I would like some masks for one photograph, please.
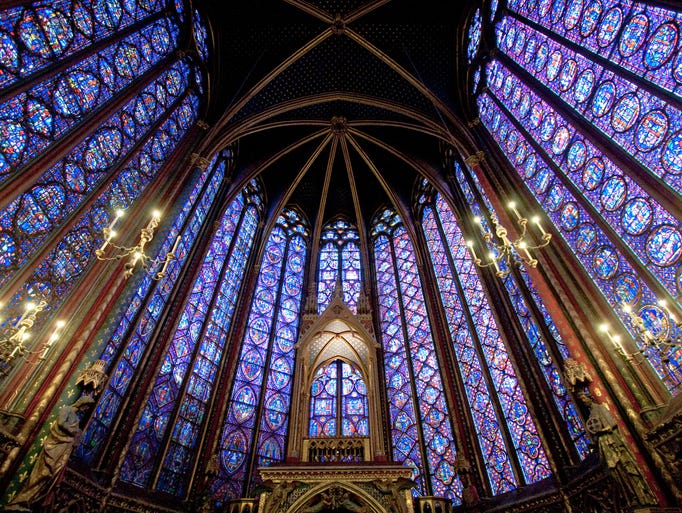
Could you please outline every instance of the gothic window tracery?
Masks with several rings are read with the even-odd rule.
[[[628,332],[669,391],[674,392],[682,382],[682,349],[666,346],[659,350],[643,343],[626,307],[631,307],[654,335],[674,335],[676,329],[668,311],[659,305],[659,299],[673,301],[681,295],[682,253],[682,229],[671,206],[680,199],[680,122],[680,47],[679,28],[682,12],[641,2],[611,0],[584,2],[510,0],[493,27],[499,54],[484,65],[486,89],[475,96],[480,119],[530,193],[542,207],[621,323],[611,330]]]
[[[255,456],[257,466],[266,466],[284,459],[295,351],[303,289],[303,281],[309,233],[306,222],[295,210],[286,209],[279,217],[267,240],[256,287],[239,356],[224,423],[218,444],[217,452],[219,464],[218,473],[211,485],[211,490],[219,503],[231,498],[241,497],[250,484],[254,471],[251,455]]]
[[[95,260],[95,249],[102,244],[102,229],[111,222],[115,209],[133,207],[164,166],[197,118],[200,101],[197,64],[189,58],[173,57],[180,35],[177,17],[167,10],[166,2],[152,0],[99,2],[62,0],[55,2],[37,2],[3,10],[0,27],[0,80],[4,89],[0,112],[0,182],[22,178],[24,186],[0,213],[0,284],[7,285],[12,276],[25,272],[26,278],[12,289],[17,291],[4,306],[3,318],[11,322],[19,316],[24,303],[30,299],[47,301],[47,306],[32,328],[37,332],[46,327]]]
[[[390,415],[390,430],[394,460],[415,468],[415,481],[419,484],[416,493],[424,495],[435,495],[452,498],[457,504],[461,499],[462,485],[454,469],[456,446],[445,397],[440,369],[415,259],[414,248],[399,216],[388,209],[377,215],[372,224],[372,235],[381,324],[381,335],[384,352],[385,379]]]
[[[367,391],[366,384],[360,371],[353,364],[340,360],[335,360],[317,368],[310,392],[310,419],[308,436],[312,437],[359,436],[369,436]]]
[[[321,247],[319,259],[318,298],[318,312],[321,313],[330,303],[337,280],[341,281],[344,302],[353,312],[357,313],[357,304],[362,285],[362,276],[360,264],[359,233],[346,220],[337,220],[325,228],[321,237]]]
[[[247,261],[253,244],[260,215],[261,198],[258,188],[253,184],[234,199],[226,210],[186,302],[151,392],[131,441],[121,469],[121,479],[143,487],[150,487],[179,496],[184,495],[188,483],[186,478],[193,451],[196,447],[218,375],[218,370],[226,344]],[[149,481],[157,474],[154,485]]]

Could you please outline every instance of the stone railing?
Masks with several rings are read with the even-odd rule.
[[[303,449],[304,461],[319,463],[356,463],[368,460],[369,450],[369,437],[320,437],[318,438],[305,438],[303,441]]]

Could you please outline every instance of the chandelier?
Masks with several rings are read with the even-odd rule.
[[[30,330],[33,326],[35,322],[37,314],[44,310],[47,305],[46,301],[42,300],[36,303],[30,302],[26,303],[24,312],[17,322],[7,330],[0,338],[0,361],[7,365],[11,363],[15,358],[23,356],[29,352],[24,344],[30,337]]]
[[[95,252],[97,259],[105,261],[116,261],[129,258],[124,267],[124,277],[128,279],[139,265],[153,280],[161,280],[166,274],[169,263],[174,258],[180,239],[179,234],[176,238],[172,250],[164,257],[152,258],[145,253],[146,246],[153,238],[155,229],[158,227],[161,216],[159,211],[154,211],[147,225],[141,229],[139,240],[135,246],[128,247],[116,245],[111,241],[118,235],[114,229],[117,222],[124,215],[124,211],[119,208],[109,226],[103,228],[104,243]],[[108,251],[111,255],[105,255]]]
[[[627,314],[632,325],[636,330],[638,339],[641,341],[640,347],[643,349],[631,354],[626,353],[622,345],[616,341],[616,348],[621,355],[625,357],[632,357],[639,353],[648,358],[647,349],[649,348],[653,349],[661,356],[661,360],[665,363],[669,361],[669,354],[676,348],[682,346],[682,324],[668,307],[666,301],[661,299],[656,302],[668,314],[668,320],[662,320],[662,324],[661,329],[653,331],[647,328],[644,318],[637,314],[630,304],[623,303],[622,307],[623,311]]]
[[[512,263],[522,261],[534,269],[539,262],[532,256],[531,251],[541,249],[548,245],[552,235],[544,230],[538,216],[533,217],[531,221],[537,226],[541,237],[541,243],[535,244],[528,239],[528,219],[520,214],[515,203],[511,202],[509,207],[517,217],[517,222],[521,229],[519,237],[514,240],[509,239],[507,229],[499,221],[495,213],[490,213],[490,221],[493,226],[492,231],[479,215],[473,219],[480,227],[487,246],[490,250],[487,255],[487,261],[483,262],[476,254],[473,241],[469,240],[466,243],[470,250],[475,264],[480,268],[493,267],[498,277],[503,277],[509,274],[509,269]],[[501,261],[505,263],[504,270],[500,265]]]

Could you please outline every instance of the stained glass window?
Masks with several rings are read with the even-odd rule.
[[[369,436],[367,392],[367,388],[361,373],[355,366],[340,360],[336,360],[318,368],[312,383],[310,393],[311,397],[310,410],[309,437],[329,436]]]
[[[536,482],[551,475],[551,469],[510,356],[502,337],[460,229],[458,220],[448,205],[438,193],[423,208],[422,222],[456,354],[459,369],[465,388],[491,485],[494,494],[504,492],[526,483]],[[529,336],[536,350],[547,360],[548,355],[533,323]],[[458,178],[475,213],[480,214],[480,210],[460,171]],[[515,301],[524,301],[512,277],[508,276],[504,282]],[[559,406],[564,411],[567,393],[564,389]],[[523,477],[516,476],[512,470],[518,465],[523,470]],[[580,423],[575,410],[572,406],[570,420]],[[560,380],[555,368],[549,379]],[[523,317],[527,326],[533,320]],[[510,439],[514,446],[510,446],[504,441]],[[525,304],[521,304],[522,311],[527,311]],[[581,432],[580,424],[574,430]]]
[[[357,305],[362,286],[362,280],[359,245],[359,233],[347,221],[338,220],[329,224],[323,231],[321,238],[321,249],[319,259],[318,294],[318,309],[320,313],[330,304],[336,283],[340,281],[344,302],[353,312],[357,314]]]
[[[278,218],[275,226],[267,239],[240,353],[228,405],[227,413],[217,449],[219,464],[218,474],[212,483],[211,490],[218,503],[245,495],[254,468],[250,468],[249,455],[255,449],[258,465],[262,466],[283,460],[288,422],[294,358],[294,344],[296,340],[302,296],[304,264],[307,250],[308,229],[306,223],[296,211],[287,208]]]
[[[0,87],[6,87],[22,78],[27,77],[76,52],[101,41],[106,45],[106,39],[127,26],[144,19],[164,8],[164,0],[151,0],[129,1],[110,0],[106,2],[95,0],[57,0],[35,2],[31,5],[8,8],[0,11]]]
[[[512,273],[503,278],[503,282],[513,303],[517,315],[536,357],[559,412],[565,422],[580,458],[586,457],[589,451],[588,441],[577,410],[563,382],[556,364],[553,360],[550,344],[556,349],[555,355],[560,362],[569,357],[568,350],[544,302],[540,297],[527,272],[525,267],[519,267],[518,272],[534,301],[534,305],[542,314],[541,319],[535,319]],[[486,223],[486,217],[468,181],[469,176],[489,212],[495,211],[485,195],[475,174],[467,175],[459,162],[455,161],[455,175],[460,186],[474,215],[482,219],[482,223]],[[551,340],[545,340],[538,324],[542,320],[551,334]],[[443,204],[440,199],[435,203]]]
[[[148,274],[144,277],[100,358],[106,361],[112,377],[99,400],[77,452],[78,456],[89,463],[99,455],[99,451],[119,410],[121,403],[127,392],[132,378],[144,354],[153,331],[151,327],[156,325],[160,318],[173,286],[177,279],[193,243],[212,203],[225,172],[225,161],[216,155],[206,171],[202,173],[189,195],[183,203],[183,208],[178,214],[160,250],[161,254],[166,254],[171,248],[177,235],[181,233],[181,239],[175,254],[176,258],[169,265],[166,276],[156,285]],[[138,318],[138,311],[146,300],[147,306]],[[126,336],[128,339],[123,351],[119,354]],[[199,197],[198,205],[194,206]],[[134,325],[134,331],[130,331]]]
[[[155,488],[182,497],[186,491],[188,469],[217,376],[217,369],[221,359],[244,272],[243,271],[251,249],[260,215],[258,206],[261,201],[257,187],[253,184],[235,198],[226,210],[204,260],[179,320],[147,403],[141,415],[137,430],[133,436],[121,469],[121,479],[143,487],[148,486],[157,464],[162,461]],[[168,427],[172,426],[164,454],[160,453]]]
[[[415,492],[422,495],[436,495],[450,498],[457,503],[461,502],[462,485],[454,470],[456,446],[444,393],[440,368],[434,345],[412,243],[399,217],[393,211],[385,210],[373,220],[372,232],[380,314],[381,330],[390,418],[390,429],[394,461],[416,468],[414,478],[418,485]]]
[[[657,350],[643,344],[627,310],[632,308],[652,331],[674,335],[675,328],[668,311],[657,303],[660,298],[673,301],[681,295],[679,277],[682,273],[682,228],[673,208],[682,194],[682,113],[679,108],[682,85],[679,27],[682,11],[635,1],[606,0],[583,2],[511,0],[506,4],[511,13],[500,17],[494,27],[500,54],[486,66],[484,80],[488,88],[476,97],[481,120],[524,183],[528,191],[548,213],[549,218],[623,324],[611,329],[627,331],[671,393],[682,384],[682,350],[667,347]]]
[[[207,28],[198,11],[195,8],[193,20],[193,26],[194,38],[196,46],[202,61],[206,61],[208,57],[208,46],[207,42],[208,36]]]
[[[32,164],[31,173],[51,151],[63,156],[39,176],[25,179],[25,190],[0,212],[0,285],[29,265],[33,266],[29,276],[6,307],[5,319],[17,317],[26,298],[46,299],[48,306],[33,328],[39,330],[48,322],[94,260],[94,251],[102,242],[101,228],[109,224],[113,210],[131,206],[152,182],[197,116],[199,99],[194,88],[195,65],[188,59],[169,58],[177,46],[180,31],[175,18],[165,15],[166,3],[158,0],[96,1],[59,0],[54,2],[39,2],[3,9],[0,15],[0,84],[6,93],[0,111],[0,180],[14,179]],[[111,113],[93,128],[87,126],[101,112]],[[158,70],[164,58],[169,62]]]
[[[480,9],[476,9],[472,18],[472,20],[469,26],[468,37],[467,56],[470,64],[476,56],[480,44],[482,25]]]

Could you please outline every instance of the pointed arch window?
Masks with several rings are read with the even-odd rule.
[[[210,488],[218,503],[247,494],[257,466],[266,466],[283,460],[288,424],[295,351],[294,346],[297,336],[309,231],[308,225],[296,210],[286,209],[277,219],[276,223],[266,242],[257,283],[250,309],[245,335],[242,341],[226,414],[217,449],[219,465],[218,472]]]
[[[459,370],[465,389],[493,493],[499,494],[526,484],[534,483],[551,475],[549,463],[510,356],[500,332],[480,279],[468,251],[456,216],[441,196],[437,195],[423,207],[421,219],[441,297],[450,329]],[[518,475],[514,468],[522,469],[522,475]]]
[[[159,321],[182,268],[224,177],[226,162],[223,156],[216,155],[185,200],[161,249],[162,255],[170,250],[178,234],[182,234],[176,253],[176,257],[169,265],[166,276],[156,284],[148,274],[136,289],[127,309],[100,357],[107,362],[108,374],[112,377],[101,396],[76,453],[84,461],[90,464],[101,455],[101,451],[126,394],[131,381],[147,349],[154,327]]]
[[[494,27],[499,53],[483,67],[487,87],[475,96],[480,119],[528,190],[541,206],[623,325],[613,330],[626,329],[669,391],[674,392],[682,385],[682,350],[675,347],[654,348],[643,344],[624,306],[629,305],[644,320],[646,328],[657,334],[674,336],[678,329],[667,311],[657,303],[660,298],[674,303],[682,293],[682,228],[673,207],[682,197],[680,146],[682,139],[681,83],[679,79],[681,11],[634,1],[581,2],[509,0],[506,12],[500,13]]]
[[[309,437],[334,436],[369,436],[367,389],[363,376],[355,366],[339,359],[320,366],[315,373],[310,392],[310,412]]]
[[[585,458],[589,452],[588,440],[576,407],[567,390],[556,362],[563,362],[570,357],[568,350],[544,302],[540,297],[524,266],[520,266],[518,272],[533,299],[526,299],[521,291],[521,284],[516,282],[514,274],[509,272],[502,280],[510,298],[517,316],[527,336],[547,385],[560,414],[565,422],[580,458]],[[458,185],[464,194],[473,214],[481,219],[482,224],[487,224],[487,219],[474,191],[475,188],[489,212],[494,212],[493,207],[485,195],[475,174],[466,172],[464,167],[455,160],[454,170]],[[534,302],[533,306],[539,310],[541,314],[537,319],[532,315],[529,306],[530,300]],[[443,209],[450,209],[439,196],[435,201],[436,205],[443,205]],[[541,322],[545,324],[550,336],[544,336],[539,325]],[[501,262],[501,267],[506,267],[506,262]]]
[[[393,460],[415,468],[415,480],[418,484],[417,494],[450,497],[457,503],[461,502],[462,485],[454,469],[456,445],[444,391],[439,361],[435,348],[420,279],[417,269],[415,252],[407,232],[398,215],[390,210],[384,210],[373,220],[372,229],[374,256],[381,325],[381,332],[389,409]]]
[[[148,401],[143,410],[136,431],[133,435],[120,472],[121,479],[141,487],[149,487],[183,497],[187,490],[189,472],[206,415],[209,401],[213,393],[242,281],[261,213],[262,199],[259,189],[252,183],[230,203],[224,214],[196,278],[153,386]]]
[[[362,287],[362,278],[358,231],[345,220],[338,220],[329,224],[322,232],[319,260],[318,293],[318,313],[322,312],[330,304],[337,280],[341,281],[344,302],[352,312],[357,313],[358,298]]]

